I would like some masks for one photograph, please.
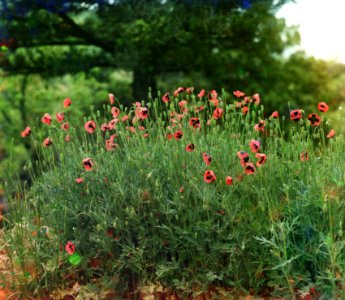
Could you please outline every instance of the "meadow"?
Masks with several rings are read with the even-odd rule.
[[[73,97],[59,100],[60,110],[48,111],[17,134],[36,148],[36,160],[25,163],[24,170],[31,181],[23,184],[9,199],[9,211],[4,220],[3,249],[9,257],[10,271],[0,279],[3,289],[14,299],[91,299],[91,295],[98,295],[99,299],[145,299],[145,287],[150,287],[155,299],[236,299],[254,296],[281,299],[345,299],[344,219],[345,179],[344,133],[334,129],[327,120],[332,108],[322,101],[309,112],[297,107],[290,107],[289,111],[266,111],[259,94],[247,95],[241,91],[207,91],[181,87],[172,92],[158,94],[158,98],[137,102],[127,107],[113,94],[105,95],[105,102],[100,108],[90,104],[90,113],[81,120],[73,111]],[[5,186],[10,190],[11,180]]]

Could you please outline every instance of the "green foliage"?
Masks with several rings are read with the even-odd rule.
[[[19,272],[28,272],[28,263],[33,262],[35,266],[30,285],[21,287],[37,291],[45,287],[51,291],[56,284],[68,284],[68,279],[88,282],[94,277],[112,278],[112,283],[117,289],[126,288],[130,282],[158,283],[173,289],[181,289],[188,295],[196,286],[206,290],[209,285],[224,285],[246,290],[253,288],[258,293],[262,287],[272,287],[278,296],[306,292],[312,286],[325,297],[332,297],[343,292],[337,287],[344,277],[343,233],[344,227],[344,140],[338,131],[334,139],[326,140],[323,126],[313,127],[304,119],[288,127],[278,119],[267,119],[263,132],[254,130],[254,126],[263,117],[263,108],[248,103],[249,112],[246,116],[236,109],[235,98],[223,92],[219,106],[224,114],[215,120],[213,102],[191,95],[181,95],[165,104],[158,98],[147,103],[150,117],[140,119],[140,109],[133,106],[126,108],[117,101],[116,105],[121,111],[114,131],[101,132],[100,125],[114,119],[107,104],[101,112],[91,107],[91,114],[84,121],[95,120],[97,130],[90,135],[73,116],[73,105],[66,110],[66,120],[72,125],[69,132],[72,141],[65,143],[65,134],[57,125],[33,127],[31,142],[36,144],[41,159],[38,163],[39,177],[30,162],[25,168],[35,182],[21,201],[12,200],[11,221],[7,226],[8,253],[12,253],[12,262]],[[256,167],[256,174],[246,175],[237,155],[240,150],[247,151],[252,162],[256,162],[255,154],[250,152],[249,143],[253,139],[260,140],[260,153],[267,154],[267,163]],[[68,241],[72,241],[81,260],[78,264],[72,264],[64,248]],[[205,170],[212,170],[216,176],[215,182],[206,183],[204,177]],[[85,171],[82,160],[90,157],[93,162],[92,171]],[[201,128],[193,128],[190,124],[190,117],[199,117]],[[106,151],[105,144],[115,133],[113,151]],[[39,147],[46,136],[52,137],[53,145],[49,147]],[[212,157],[211,165],[205,165],[201,155],[206,152]],[[178,130],[183,132],[182,138],[167,139],[168,134],[174,134]],[[195,151],[189,153],[184,149],[189,142],[195,144]],[[309,160],[300,161],[301,152],[309,153]],[[226,185],[225,176],[233,176],[233,185]],[[96,258],[100,264],[96,267],[89,266]],[[196,112],[195,107],[205,106],[203,111]],[[183,99],[188,99],[184,107],[178,102]],[[83,183],[76,183],[76,178],[83,178]],[[126,114],[130,120],[121,121]]]
[[[73,113],[79,118],[83,117],[88,109],[91,102],[97,105],[103,100],[108,91],[116,87],[118,92],[117,96],[125,101],[130,93],[130,76],[125,72],[120,70],[116,72],[112,72],[108,69],[93,68],[89,72],[89,74],[81,73],[53,78],[43,78],[38,75],[21,75],[8,77],[0,83],[0,162],[0,187],[5,177],[9,177],[13,178],[17,177],[28,180],[22,173],[22,167],[25,161],[31,157],[35,159],[34,147],[26,142],[22,143],[22,139],[20,134],[28,124],[35,124],[39,123],[42,116],[48,111],[58,111],[61,107],[60,103],[65,98],[67,93],[72,100],[75,108]],[[92,99],[89,95],[93,95]]]
[[[248,77],[260,83],[267,78],[267,70],[275,69],[276,57],[298,40],[297,33],[288,29],[282,20],[277,20],[274,15],[275,10],[287,1],[252,0],[249,8],[243,7],[242,1],[191,1],[100,1],[91,1],[87,3],[80,1],[66,1],[50,3],[36,3],[36,1],[18,0],[20,1],[6,1],[9,5],[0,8],[8,18],[2,20],[3,26],[14,41],[4,59],[3,69],[11,73],[38,73],[47,76],[54,76],[68,72],[83,71],[92,67],[105,66],[122,68],[134,72],[133,97],[145,99],[147,86],[151,86],[156,93],[156,76],[170,72],[184,72],[188,75],[193,70],[198,70],[209,78],[216,89],[229,84],[241,88],[248,85]]]

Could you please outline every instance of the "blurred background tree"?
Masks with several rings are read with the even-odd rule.
[[[11,73],[38,74],[51,77],[62,74],[83,71],[89,72],[92,67],[120,68],[131,71],[133,75],[132,94],[135,98],[145,98],[150,85],[155,92],[157,87],[157,75],[181,71],[188,74],[197,70],[208,79],[214,78],[210,85],[238,84],[247,86],[249,78],[255,76],[251,81],[257,81],[268,75],[268,70],[274,67],[275,58],[287,47],[298,41],[297,33],[288,32],[283,20],[276,20],[273,12],[287,1],[259,0],[246,1],[238,0],[199,1],[183,0],[163,0],[83,1],[53,0],[48,1],[30,0],[2,0],[2,15],[6,16],[3,22],[7,32],[13,39],[11,46],[12,53],[5,61],[4,70]]]
[[[20,133],[26,125],[36,122],[34,117],[47,112],[53,113],[59,109],[62,100],[67,96],[72,98],[77,116],[85,114],[91,102],[97,104],[106,102],[108,92],[113,92],[125,104],[147,97],[148,86],[152,88],[153,96],[157,96],[157,90],[167,91],[180,86],[232,91],[238,89],[250,94],[257,92],[261,94],[268,113],[275,108],[286,112],[288,101],[292,105],[315,106],[318,100],[330,101],[334,104],[345,97],[344,84],[344,66],[336,63],[331,64],[308,57],[302,51],[286,57],[284,53],[300,42],[297,29],[287,27],[284,20],[275,18],[275,11],[290,0],[104,0],[82,1],[60,0],[0,0],[0,70],[1,74],[0,91],[0,177],[6,172],[12,174],[19,170],[24,161],[31,156],[31,145],[20,140]],[[15,157],[10,168],[10,153]]]

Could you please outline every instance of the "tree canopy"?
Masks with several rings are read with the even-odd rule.
[[[189,73],[193,70],[198,70],[212,80],[212,84],[221,85],[228,84],[239,86],[247,84],[249,77],[257,81],[272,68],[277,55],[281,54],[286,47],[296,42],[296,35],[288,32],[283,20],[275,19],[274,10],[288,1],[258,0],[215,0],[211,1],[175,0],[128,0],[108,1],[104,0],[82,1],[52,0],[48,1],[32,0],[1,0],[2,27],[10,43],[10,50],[3,61],[3,70],[12,73],[37,73],[53,76],[65,73],[84,71],[96,66],[125,69],[133,71],[133,96],[137,98],[146,97],[148,85],[156,90],[156,75],[172,72],[182,72]],[[260,75],[256,70],[261,69]]]

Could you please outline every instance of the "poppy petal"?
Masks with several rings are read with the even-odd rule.
[[[318,105],[318,110],[321,112],[327,112],[329,110],[329,106],[324,102],[319,102]]]
[[[334,129],[331,129],[331,130],[327,136],[328,139],[333,138],[335,136],[335,132]]]
[[[204,180],[206,183],[210,183],[216,180],[216,177],[213,171],[211,170],[206,170],[204,174]]]
[[[31,133],[31,128],[30,127],[26,127],[24,130],[24,131],[21,132],[21,136],[24,137],[28,137]]]
[[[69,107],[72,103],[71,99],[69,98],[65,98],[63,102],[63,106],[65,107]]]
[[[229,186],[233,184],[233,180],[231,176],[227,176],[225,181],[226,185],[230,185]]]

